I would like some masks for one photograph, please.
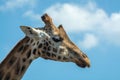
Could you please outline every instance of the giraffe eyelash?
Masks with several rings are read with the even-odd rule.
[[[52,39],[54,42],[58,42],[63,41],[63,38],[62,38],[58,36],[54,36],[56,37],[52,37]]]

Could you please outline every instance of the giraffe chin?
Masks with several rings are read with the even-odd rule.
[[[85,68],[87,66],[84,64],[80,64],[76,63],[76,65],[82,68]]]
[[[87,64],[80,62],[82,61],[76,61],[76,65],[82,68],[88,67],[89,69],[90,65],[90,64],[85,63]]]

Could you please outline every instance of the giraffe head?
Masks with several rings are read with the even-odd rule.
[[[30,38],[33,41],[29,44],[35,44],[33,45],[32,46],[33,50],[32,48],[33,53],[37,56],[35,57],[40,57],[38,56],[45,58],[45,59],[49,59],[58,61],[69,62],[73,62],[77,64],[79,66],[83,68],[88,67],[90,67],[90,62],[86,54],[85,54],[70,40],[65,31],[62,25],[61,25],[58,27],[56,27],[53,23],[51,18],[46,14],[45,14],[41,17],[42,19],[45,24],[46,25],[42,28],[34,28],[26,26],[21,26],[22,31],[26,34],[26,36]]]

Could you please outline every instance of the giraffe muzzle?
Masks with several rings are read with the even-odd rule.
[[[88,67],[89,69],[90,65],[90,62],[88,61],[82,60],[80,59],[76,61],[76,63],[78,66],[83,68]]]
[[[87,59],[83,60],[85,59],[78,59],[77,61],[76,59],[76,64],[80,67],[84,68],[87,67],[89,68],[90,66],[90,61]]]

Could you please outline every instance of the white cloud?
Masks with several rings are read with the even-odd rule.
[[[23,17],[28,17],[35,20],[40,20],[41,15],[39,14],[34,13],[32,10],[28,10],[30,11],[26,11],[23,15]]]
[[[22,8],[26,6],[33,7],[35,5],[35,1],[37,0],[10,0],[6,1],[3,5],[0,5],[0,11],[11,10],[18,8]]]
[[[83,41],[80,41],[79,44],[81,47],[88,49],[95,47],[97,44],[98,46],[98,40],[96,36],[92,34],[87,34],[89,33],[85,34]]]
[[[107,14],[103,9],[97,8],[96,4],[91,2],[89,3],[84,6],[80,6],[72,4],[57,4],[48,8],[45,12],[47,12],[51,17],[52,15],[52,17],[54,21],[57,25],[62,23],[65,28],[67,31],[72,33],[77,32],[79,33],[80,32],[85,34],[87,32],[91,32],[97,36],[100,40],[98,41],[103,41],[104,39],[105,43],[110,43],[116,45],[120,45],[120,21],[119,23],[120,19],[120,13],[113,13],[110,15]],[[82,44],[83,44],[84,47],[86,43],[87,44],[87,39],[89,38],[85,38]],[[96,43],[95,45],[92,41],[89,46],[94,47],[98,45]],[[94,35],[93,41],[97,39],[97,37],[96,39]],[[85,46],[87,47],[89,47],[87,46]],[[88,43],[89,45],[89,42]]]
[[[47,13],[52,17],[54,22],[56,25],[63,24],[63,25],[67,32],[75,33],[77,32],[79,36],[79,33],[85,34],[88,33],[92,33],[92,35],[90,34],[85,35],[84,39],[85,40],[79,43],[83,44],[81,45],[87,48],[91,48],[97,46],[99,42],[100,45],[100,42],[104,41],[104,43],[107,43],[115,45],[120,45],[120,21],[120,13],[111,13],[111,15],[107,15],[109,14],[105,12],[105,10],[98,8],[96,4],[91,2],[85,5],[80,6],[73,4],[57,4],[50,7],[46,9],[45,13]],[[26,13],[26,16],[28,16],[32,18],[38,19],[39,14],[35,14],[35,13],[31,11]],[[86,45],[87,44],[89,45]]]
[[[102,23],[104,22],[102,21],[107,19],[106,13],[103,10],[99,9],[97,9],[94,5],[93,3],[93,6],[91,2],[90,4],[89,4],[85,6],[84,7],[71,4],[59,4],[52,6],[45,11],[46,12],[53,17],[53,19],[56,24],[60,24],[61,23],[66,27],[67,31],[73,32],[74,31],[86,31],[93,30],[93,28],[97,28],[96,25],[99,25],[98,28],[101,24]]]

